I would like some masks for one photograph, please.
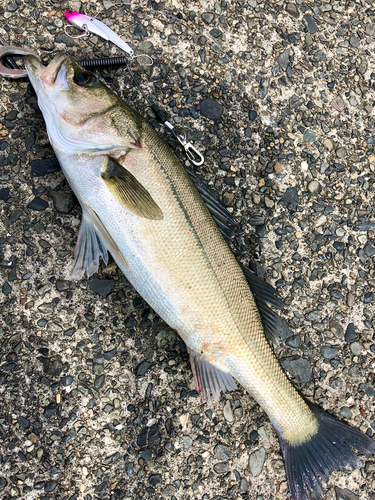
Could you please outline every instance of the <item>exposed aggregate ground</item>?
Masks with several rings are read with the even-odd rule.
[[[372,436],[375,431],[375,304],[375,133],[374,126],[375,80],[374,54],[375,4],[369,1],[226,2],[81,1],[9,1],[0,6],[0,40],[6,44],[26,46],[38,51],[47,63],[54,51],[63,50],[82,58],[122,55],[118,49],[95,36],[73,40],[65,35],[63,9],[70,7],[105,21],[130,44],[153,57],[155,65],[146,68],[147,58],[138,59],[133,66],[144,90],[168,113],[170,121],[188,130],[188,137],[205,156],[205,164],[192,170],[211,187],[242,227],[232,244],[244,264],[256,260],[258,273],[276,288],[286,305],[284,316],[294,334],[276,348],[278,358],[304,396]],[[83,499],[262,500],[290,498],[277,436],[262,409],[241,389],[225,396],[211,409],[196,394],[185,346],[141,299],[113,263],[88,280],[69,282],[64,280],[71,263],[81,215],[80,208],[53,158],[43,120],[34,96],[26,92],[27,82],[1,79],[0,132],[0,497],[4,499]],[[369,459],[363,469],[332,474],[324,499],[344,500],[375,498],[375,461]],[[106,82],[155,123],[151,113],[124,69],[101,71]],[[191,168],[174,141],[169,142],[184,163]]]

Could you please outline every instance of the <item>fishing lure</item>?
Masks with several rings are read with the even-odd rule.
[[[110,42],[114,43],[118,47],[125,52],[133,59],[134,54],[134,50],[125,42],[112,30],[105,24],[97,19],[77,12],[72,10],[66,9],[64,13],[70,25],[65,26],[64,30],[67,35],[70,36],[68,32],[69,26],[73,26],[85,32],[77,37],[85,36],[91,33],[95,34]]]

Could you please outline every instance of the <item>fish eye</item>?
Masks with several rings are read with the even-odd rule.
[[[78,72],[80,73],[75,73],[74,77],[74,81],[77,85],[85,87],[90,87],[95,85],[98,81],[98,79],[96,75],[90,72]]]
[[[73,11],[71,10],[67,10],[67,14],[73,14]]]

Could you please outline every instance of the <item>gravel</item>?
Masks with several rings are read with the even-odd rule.
[[[375,220],[374,37],[373,9],[369,2],[263,2],[255,0],[244,2],[123,2],[105,1],[81,3],[74,0],[69,6],[105,21],[139,53],[151,54],[155,65],[145,68],[145,57],[131,63],[142,88],[168,115],[169,122],[186,130],[188,140],[206,156],[204,166],[191,168],[219,196],[240,227],[232,246],[243,263],[255,261],[258,274],[276,287],[286,306],[281,314],[294,334],[274,349],[291,380],[307,399],[372,436],[375,431],[373,380],[374,355]],[[246,496],[252,499],[289,498],[278,439],[265,413],[241,387],[210,407],[201,400],[195,388],[185,343],[139,297],[112,262],[93,277],[75,282],[65,281],[72,259],[82,213],[51,149],[36,98],[27,89],[27,82],[1,79],[0,158],[0,340],[2,348],[0,355],[0,498],[66,498],[72,500],[155,498],[218,500]],[[64,32],[65,20],[60,6],[39,2],[8,2],[0,9],[1,38],[5,44],[26,46],[39,51],[46,63],[57,50],[69,51],[80,59],[122,54],[118,49],[98,37],[71,39]],[[370,500],[375,498],[374,460],[367,460],[363,470],[341,471],[330,480],[326,498]],[[124,69],[100,70],[101,79],[154,124],[156,120]],[[179,148],[169,140],[182,162],[188,163]],[[171,139],[166,131],[159,130],[163,138]]]

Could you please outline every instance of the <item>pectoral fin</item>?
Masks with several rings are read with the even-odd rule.
[[[88,278],[97,271],[99,266],[99,258],[101,257],[107,266],[108,260],[108,250],[118,263],[128,269],[128,264],[118,247],[111,236],[106,229],[96,212],[88,205],[82,205],[82,220],[75,249],[75,255],[72,269],[70,274],[66,279],[74,280],[78,280],[82,278],[86,272]]]
[[[108,161],[101,175],[102,178],[112,193],[122,205],[135,214],[142,217],[154,220],[159,220],[163,218],[163,213],[150,194],[135,177],[114,159],[108,157]]]

